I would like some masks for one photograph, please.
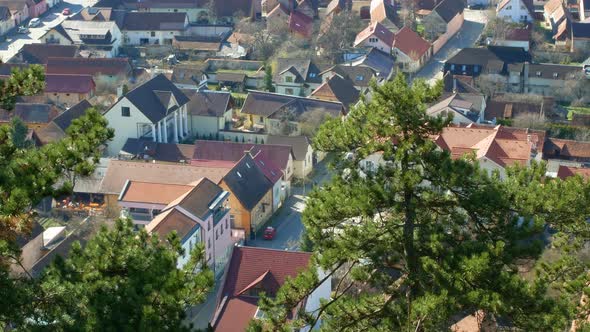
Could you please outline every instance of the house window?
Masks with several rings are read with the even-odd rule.
[[[192,252],[193,248],[193,242],[191,241],[189,241],[189,253]]]
[[[224,227],[223,222],[220,227],[220,233],[222,236],[223,232]]]
[[[232,225],[235,225],[235,216],[232,214],[230,214],[230,221]],[[227,221],[226,222],[227,224]]]
[[[356,81],[360,81],[364,80],[364,76],[362,75],[357,75],[355,78]]]
[[[512,6],[508,6],[507,5],[506,10],[511,10],[512,8]]]
[[[309,76],[310,78],[314,78],[318,75],[315,73],[310,73]]]
[[[150,33],[151,37],[155,37],[155,31],[153,31]]]
[[[466,71],[467,67],[466,65],[462,65],[462,71]]]
[[[208,239],[208,247],[210,250],[211,246],[211,241],[212,240]]]
[[[293,77],[291,76],[287,76],[286,75],[285,80],[287,83],[292,83],[293,81]]]
[[[453,64],[451,64],[450,69],[452,71],[454,71],[455,67],[455,65]]]
[[[128,107],[123,107],[121,108],[122,114],[122,116],[125,117],[130,117],[130,108]]]
[[[522,9],[520,10],[525,10],[527,9],[523,6],[519,7]]]
[[[286,88],[285,91],[285,93],[289,95],[293,95],[294,94],[294,90],[291,88]]]
[[[539,71],[537,71],[536,74],[537,77],[541,77],[541,74],[543,74]]]
[[[479,71],[479,66],[474,66],[473,70],[475,72],[473,73],[478,73]]]
[[[208,230],[211,230],[212,225],[211,221],[209,221],[208,226]]]
[[[265,204],[264,203],[261,205],[262,209],[262,213],[265,213],[266,207],[265,209]]]
[[[218,229],[215,233],[215,239],[218,240],[219,236],[219,234]]]
[[[177,11],[178,13],[178,9],[177,9],[172,10],[176,13]]]

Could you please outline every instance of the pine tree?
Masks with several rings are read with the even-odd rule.
[[[45,86],[45,80],[44,67],[37,65],[32,65],[23,69],[13,69],[10,77],[4,81],[0,80],[0,107],[9,110],[13,109],[16,101],[16,97],[21,96],[28,96],[35,95],[43,91]]]
[[[11,130],[12,143],[15,148],[20,149],[24,149],[29,148],[33,146],[33,142],[27,139],[28,128],[24,122],[18,117],[13,117],[10,122]]]
[[[328,185],[310,194],[303,215],[307,243],[315,252],[310,268],[286,283],[273,298],[263,297],[260,303],[268,318],[252,321],[249,331],[286,331],[293,327],[312,326],[321,318],[324,331],[443,331],[449,328],[452,316],[482,310],[490,317],[499,317],[526,331],[562,331],[573,319],[574,307],[588,282],[587,265],[571,257],[590,233],[586,218],[589,214],[590,187],[578,177],[563,181],[546,179],[544,166],[534,163],[527,169],[516,167],[508,168],[506,179],[479,169],[473,156],[455,159],[434,144],[433,139],[450,120],[426,115],[426,104],[433,102],[440,93],[440,84],[433,88],[418,80],[410,87],[401,75],[381,86],[372,85],[372,100],[353,109],[346,121],[331,119],[323,125],[313,141],[317,150],[333,152],[340,156],[334,164],[336,174]],[[542,252],[543,244],[536,240],[547,225],[559,233],[554,246],[561,246],[566,255],[553,264],[540,264],[538,277],[531,283],[518,274],[518,261],[538,258]],[[324,279],[325,275],[335,277],[331,298],[322,302],[317,312],[300,314],[296,320],[288,320],[292,312]],[[374,173],[362,174],[358,171],[360,159],[378,152],[386,162]],[[352,161],[342,157],[351,150],[356,155]],[[548,288],[559,290],[556,296],[548,297]]]
[[[265,71],[264,82],[265,90],[270,92],[274,92],[274,87],[272,82],[273,78],[272,68],[273,67],[268,64],[267,63],[264,67]]]

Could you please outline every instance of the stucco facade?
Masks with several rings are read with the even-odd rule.
[[[506,4],[502,7],[497,9],[497,17],[502,18],[505,20],[517,23],[527,22],[531,22],[533,19],[529,10],[522,0],[512,0]]]
[[[310,174],[313,169],[313,148],[309,144],[306,155],[304,160],[294,160],[293,164],[294,168],[293,176],[300,179]]]
[[[93,90],[88,93],[62,93],[48,92],[44,95],[50,100],[57,105],[64,105],[72,106],[76,104],[85,99],[91,99],[94,95]]]
[[[232,117],[232,110],[230,109],[225,112],[223,117],[206,116],[196,115],[189,115],[190,122],[190,126],[194,135],[198,135],[198,138],[204,138],[206,139],[210,137],[215,138],[225,127],[226,123],[231,123]]]
[[[179,30],[169,31],[165,30],[155,31],[135,31],[123,30],[123,36],[124,44],[133,46],[140,45],[172,45],[173,40],[175,36],[179,36],[183,35],[185,30]]]
[[[231,227],[234,228],[243,229],[247,237],[249,238],[252,230],[257,231],[262,227],[264,223],[272,214],[272,190],[269,190],[263,197],[254,207],[252,210],[247,210],[232,192],[228,185],[222,180],[219,186],[231,194],[229,199]]]

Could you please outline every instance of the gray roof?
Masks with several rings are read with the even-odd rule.
[[[185,30],[186,13],[172,13],[150,12],[128,12],[125,16],[122,27],[123,30],[142,31],[148,30],[153,31]]]
[[[10,10],[8,7],[4,6],[0,6],[0,21],[6,21],[10,19],[11,17]]]
[[[294,159],[298,161],[305,160],[310,143],[311,144],[306,136],[289,136],[273,135],[269,135],[267,140],[267,144],[280,145],[291,146],[294,154]]]
[[[251,211],[260,201],[264,197],[268,191],[272,189],[273,185],[248,153],[224,176],[223,180],[230,189],[232,193],[242,204],[247,210]]]
[[[451,22],[452,19],[458,14],[463,13],[465,4],[462,0],[444,0],[438,4],[433,10],[447,23]]]
[[[367,66],[361,65],[357,66],[345,65],[340,64],[332,67],[323,73],[331,71],[344,78],[347,78],[353,81],[354,85],[358,87],[368,87],[371,79],[376,76],[375,70]]]
[[[158,161],[175,162],[185,161],[186,162],[190,161],[193,155],[194,145],[185,144],[161,143],[153,142],[153,140],[149,140],[134,138],[128,138],[121,150],[121,154],[129,154],[133,160],[135,158],[142,159],[145,157],[149,159],[153,159]]]
[[[53,109],[51,105],[47,104],[27,103],[16,103],[14,109],[10,112],[0,109],[0,121],[8,122],[12,117],[16,117],[20,118],[23,122],[28,123],[48,123],[52,120],[56,113]]]
[[[223,117],[226,111],[231,108],[231,95],[229,92],[215,91],[208,91],[210,90],[203,91],[192,89],[183,89],[182,92],[190,99],[188,106],[190,114],[202,116]]]
[[[574,38],[590,38],[590,23],[574,22],[571,25],[572,30],[572,34]]]
[[[194,189],[189,191],[179,203],[178,205],[199,218],[203,220],[212,212],[209,207],[212,202],[216,200],[219,195],[223,193],[223,189],[207,178],[202,178],[198,183]]]
[[[49,57],[67,57],[72,58],[77,56],[78,51],[78,47],[73,45],[67,45],[45,44],[40,43],[36,44],[28,44],[24,45],[20,52],[23,62],[30,64],[46,64]]]
[[[565,79],[573,79],[576,73],[582,73],[582,68],[579,66],[568,65],[552,64],[530,64],[529,67],[528,76],[531,78],[558,79],[562,80]]]
[[[174,67],[171,78],[172,83],[181,84],[198,85],[202,79],[202,75],[206,75],[202,67],[197,66],[183,65],[178,65]]]
[[[457,93],[447,97],[439,102],[429,107],[426,112],[429,114],[432,114],[437,112],[448,107],[452,109],[474,122],[478,120],[483,107],[484,97],[482,94],[465,93]],[[462,112],[458,109],[466,109],[470,110],[466,114]]]
[[[148,119],[154,123],[156,123],[168,115],[168,113],[174,110],[173,108],[168,109],[168,104],[161,102],[168,100],[172,94],[179,106],[181,106],[189,102],[188,97],[161,73],[150,80],[130,91],[125,97],[139,109]]]
[[[323,111],[332,116],[336,117],[344,113],[344,107],[341,102],[324,101],[315,99],[272,93],[257,91],[251,91],[248,95],[242,107],[241,113],[272,117],[276,117],[280,115],[280,111],[292,111],[294,116],[297,118],[307,111]]]
[[[376,72],[378,77],[385,78],[389,76],[394,67],[394,61],[392,57],[388,54],[381,51],[373,47],[367,54],[362,57],[360,64],[372,68]]]
[[[292,72],[296,77],[295,81],[301,83],[305,82],[312,83],[318,83],[318,84],[322,82],[320,75],[321,71],[320,67],[309,59],[301,59],[279,58],[277,61],[277,68],[275,76],[275,81],[278,81],[278,76],[288,71]]]
[[[72,121],[84,115],[88,109],[93,106],[85,99],[73,106],[57,116],[53,121],[59,128],[66,132],[67,128],[71,125]]]

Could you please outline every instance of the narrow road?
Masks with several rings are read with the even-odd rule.
[[[442,49],[435,55],[431,59],[413,78],[422,78],[429,82],[442,78],[442,69],[445,61],[455,55],[460,50],[464,48],[473,47],[476,42],[479,38],[488,20],[487,12],[484,10],[473,10],[465,9],[464,14],[464,21],[463,25],[456,35],[452,37]]]

